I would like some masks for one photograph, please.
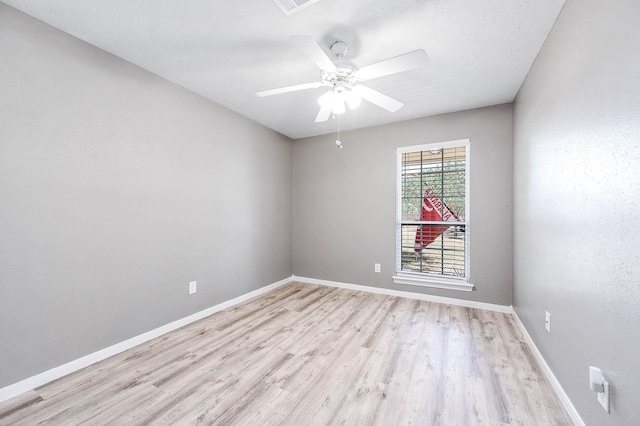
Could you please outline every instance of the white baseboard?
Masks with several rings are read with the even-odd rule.
[[[143,343],[196,321],[219,311],[238,304],[288,283],[292,281],[292,276],[282,280],[224,302],[191,315],[126,340],[41,373],[0,389],[0,402],[4,401],[36,388],[61,377],[72,373],[90,365],[125,351]]]
[[[512,315],[529,346],[545,374],[555,391],[564,407],[576,426],[585,426],[584,422],[559,382],[548,365],[521,321],[514,309]]]
[[[298,276],[293,275],[292,281],[297,281],[334,287],[363,291],[367,292],[408,298],[453,305],[511,314],[512,312],[512,307],[508,306],[458,299],[411,292],[401,291],[384,288],[330,281]]]

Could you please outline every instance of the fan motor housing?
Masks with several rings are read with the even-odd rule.
[[[334,56],[335,58],[340,59],[344,57],[347,54],[348,50],[348,45],[344,42],[340,41],[336,41],[330,46],[330,50]]]

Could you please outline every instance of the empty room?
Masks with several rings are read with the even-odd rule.
[[[0,425],[589,425],[640,425],[640,3],[636,0],[357,0],[152,1],[0,0]]]

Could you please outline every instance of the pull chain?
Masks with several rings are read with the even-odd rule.
[[[340,140],[340,115],[337,115],[338,125],[338,136],[335,143],[336,143],[336,146],[341,149],[343,148],[342,142]]]

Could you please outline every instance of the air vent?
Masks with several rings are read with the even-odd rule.
[[[283,12],[285,15],[289,16],[296,12],[297,12],[311,5],[316,3],[321,0],[273,0]]]

